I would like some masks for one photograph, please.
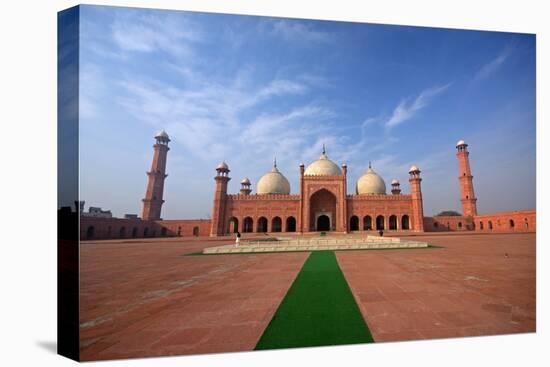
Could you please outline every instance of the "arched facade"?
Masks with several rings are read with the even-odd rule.
[[[271,177],[261,191],[269,193],[253,194],[253,185],[249,179],[241,180],[242,187],[238,194],[228,194],[228,184],[231,179],[228,165],[224,162],[216,168],[215,186],[211,219],[173,220],[160,220],[160,211],[163,201],[162,190],[149,190],[156,187],[149,182],[146,197],[143,201],[142,218],[108,218],[80,217],[80,238],[84,240],[113,238],[193,236],[200,235],[221,236],[236,233],[289,232],[304,233],[320,231],[333,231],[343,233],[351,231],[410,231],[414,232],[435,231],[536,232],[536,212],[534,209],[478,215],[477,204],[469,162],[469,154],[466,143],[460,140],[456,147],[459,166],[460,200],[464,215],[424,217],[420,170],[414,164],[408,172],[409,193],[403,193],[398,180],[392,180],[390,193],[386,192],[384,181],[370,168],[357,180],[355,193],[348,193],[347,168],[345,164],[339,166],[328,158],[324,150],[320,158],[309,165],[307,170],[304,165],[299,165],[299,183],[292,194],[289,182],[275,164],[270,172],[262,177]],[[155,153],[159,149],[167,151],[168,138],[160,136],[164,141],[155,145]]]
[[[221,165],[217,170],[214,206],[212,216],[211,237],[234,232],[236,227],[241,233],[284,232],[297,232],[302,233],[326,231],[344,232],[355,231],[371,231],[380,228],[393,231],[408,230],[420,232],[424,230],[420,183],[420,171],[416,168],[409,173],[409,182],[411,186],[411,194],[401,193],[401,188],[390,193],[383,193],[383,185],[378,185],[375,193],[365,192],[365,185],[361,186],[361,194],[347,194],[347,166],[343,165],[339,167],[326,156],[324,151],[322,157],[309,166],[307,173],[304,165],[300,165],[298,194],[289,194],[286,179],[281,179],[282,173],[275,165],[268,177],[275,177],[266,185],[266,178],[262,177],[262,193],[266,187],[273,187],[285,193],[272,193],[252,194],[250,179],[242,180],[243,187],[237,195],[227,193],[230,172],[227,164]]]
[[[490,231],[495,232],[532,232],[536,230],[536,210],[521,210],[523,211],[500,212],[498,213],[479,215],[475,217],[475,221],[479,224],[475,229],[477,231],[481,231],[486,232]]]

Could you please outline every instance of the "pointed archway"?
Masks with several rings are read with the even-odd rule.
[[[330,225],[330,218],[326,215],[322,214],[324,215],[320,215],[317,219],[316,228],[317,231],[329,231],[331,226]]]
[[[349,230],[352,231],[358,231],[359,229],[359,220],[358,216],[355,215],[351,217],[349,223]]]
[[[296,232],[296,219],[293,217],[291,216],[286,219],[286,232]]]
[[[311,195],[309,204],[310,206],[310,231],[330,231],[336,228],[335,217],[336,219],[336,198],[334,194],[325,189],[320,189]]]

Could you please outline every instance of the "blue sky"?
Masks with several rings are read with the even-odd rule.
[[[163,211],[164,219],[209,217],[211,208],[216,164],[225,159],[231,169],[229,191],[236,194],[241,179],[248,176],[254,185],[271,166],[276,155],[279,169],[290,181],[292,193],[298,193],[299,163],[307,164],[319,157],[323,142],[332,161],[348,164],[348,192],[353,192],[356,181],[372,161],[373,168],[384,178],[388,187],[392,178],[400,179],[403,192],[409,192],[408,169],[414,163],[422,169],[424,206],[426,216],[448,209],[460,210],[457,164],[455,154],[456,140],[465,139],[469,146],[479,213],[535,207],[535,35],[520,34],[214,14],[93,6],[81,8],[80,71],[80,192],[87,205],[100,206],[116,214],[139,213],[152,157],[153,135],[162,128],[171,135]]]

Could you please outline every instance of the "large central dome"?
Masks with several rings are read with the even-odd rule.
[[[338,176],[342,175],[342,172],[338,165],[336,164],[327,157],[324,147],[323,146],[323,151],[319,159],[311,163],[306,169],[303,175],[314,176]]]
[[[357,182],[356,188],[356,192],[358,195],[369,194],[386,194],[386,186],[384,181],[372,168],[369,161],[369,167],[367,171],[361,176]]]
[[[290,194],[290,185],[287,179],[277,168],[276,162],[275,162],[272,170],[261,177],[257,184],[257,194]]]

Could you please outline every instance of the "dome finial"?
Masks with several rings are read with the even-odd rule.
[[[371,161],[369,159],[369,169],[372,169]]]
[[[323,143],[323,147],[322,154],[325,155],[326,153],[325,143]]]
[[[271,172],[275,172],[278,173],[279,171],[277,167],[277,164],[276,157],[274,157],[273,163],[273,167],[271,171]]]

